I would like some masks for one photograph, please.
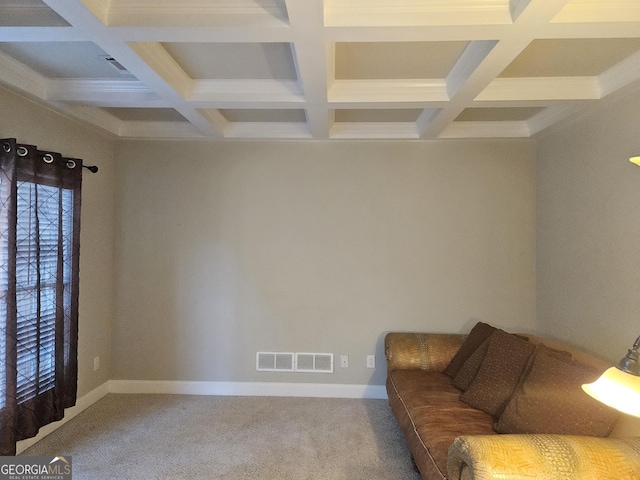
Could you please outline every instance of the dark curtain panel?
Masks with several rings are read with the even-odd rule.
[[[63,418],[65,408],[75,405],[77,384],[78,286],[81,182],[82,164],[80,160],[64,158],[59,153],[38,151],[34,146],[16,144],[15,139],[0,139],[0,455],[15,455],[16,441],[36,436],[40,427]]]

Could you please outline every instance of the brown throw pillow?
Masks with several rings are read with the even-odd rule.
[[[608,436],[615,424],[618,415],[616,411],[593,399],[580,388],[582,384],[591,382],[598,378],[599,372],[567,356],[549,349],[543,346],[539,346],[533,359],[530,370],[517,389],[500,418],[495,429],[500,433],[526,433]]]
[[[498,330],[492,335],[488,345],[487,352],[473,381],[466,392],[461,396],[461,400],[470,405],[497,417],[501,414],[512,395],[526,366],[531,355],[535,349],[535,345],[514,335]]]
[[[487,352],[491,337],[487,338],[467,360],[452,380],[452,385],[461,390],[466,391],[473,381]]]
[[[456,354],[452,359],[444,371],[445,374],[451,377],[455,377],[464,364],[482,343],[489,338],[496,328],[483,322],[478,322],[472,329]]]

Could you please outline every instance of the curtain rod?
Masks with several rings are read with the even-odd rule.
[[[98,167],[96,166],[91,166],[83,165],[83,168],[85,168],[89,170],[89,171],[93,173],[97,173],[98,171]]]

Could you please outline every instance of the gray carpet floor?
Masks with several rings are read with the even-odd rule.
[[[405,441],[385,400],[254,397],[228,397],[169,395],[116,395],[110,394],[21,454],[72,456],[74,480],[129,479],[214,479],[237,480],[260,479],[295,480],[299,479],[320,480],[417,480],[421,478],[413,469]]]

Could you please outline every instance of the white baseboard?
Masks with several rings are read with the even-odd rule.
[[[385,386],[381,385],[314,384],[306,383],[237,382],[164,381],[126,380],[110,380],[78,399],[75,406],[65,410],[65,417],[61,420],[47,425],[41,428],[37,436],[18,442],[16,449],[18,454],[30,447],[72,419],[80,413],[109,393],[124,394],[177,394],[223,396],[265,396],[288,397],[346,398],[387,399]]]
[[[360,385],[297,383],[247,382],[209,382],[187,381],[149,381],[127,380],[110,380],[109,385],[109,393],[162,394],[178,394],[228,396],[271,396],[294,397],[345,398],[387,399],[386,388],[382,385]]]
[[[78,399],[75,406],[65,410],[65,417],[59,421],[49,424],[41,428],[37,436],[17,442],[16,449],[16,453],[19,454],[51,433],[75,417],[109,393],[108,381]]]

